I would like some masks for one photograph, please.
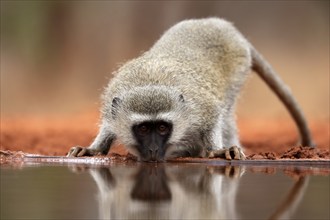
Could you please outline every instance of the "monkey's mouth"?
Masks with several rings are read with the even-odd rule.
[[[160,163],[165,162],[165,159],[163,158],[147,157],[141,157],[141,161],[145,162],[154,163]]]
[[[161,163],[166,161],[164,155],[160,154],[151,154],[145,153],[147,154],[141,154],[140,152],[140,160],[144,162],[157,163]]]
[[[144,162],[159,163],[166,162],[166,158],[165,154],[166,150],[164,146],[158,147],[157,150],[149,150],[151,149],[147,146],[135,146],[135,149],[137,149],[137,152],[136,152],[139,159],[137,160]]]

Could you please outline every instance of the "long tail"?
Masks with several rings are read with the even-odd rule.
[[[291,93],[289,89],[272,68],[268,62],[260,55],[256,49],[251,46],[252,62],[252,68],[266,83],[275,93],[277,96],[284,104],[293,118],[296,124],[300,134],[301,138],[301,146],[307,146],[314,147],[315,145],[312,140],[311,134],[304,116],[302,111],[299,106],[297,102]]]

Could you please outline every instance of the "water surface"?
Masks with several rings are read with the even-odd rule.
[[[1,165],[1,190],[0,219],[7,219],[142,219],[286,219],[329,219],[330,166],[279,166],[269,165],[257,166],[251,165],[237,166],[196,163],[144,163],[101,165],[75,164],[24,164],[20,167]]]

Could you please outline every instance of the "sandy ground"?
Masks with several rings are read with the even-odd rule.
[[[7,117],[1,118],[1,144],[0,148],[2,157],[8,156],[12,152],[22,151],[24,153],[38,154],[48,156],[64,156],[73,145],[88,146],[96,135],[98,130],[98,113],[94,112],[89,112],[69,117],[67,116],[61,117],[57,116],[11,117]],[[310,122],[313,137],[318,148],[304,148],[297,146],[297,132],[292,121],[278,120],[267,120],[239,119],[238,123],[240,131],[241,141],[245,149],[245,152],[249,160],[268,159],[330,159],[329,148],[329,122],[326,120],[315,120]],[[127,151],[122,146],[118,144],[110,150],[111,155],[118,154],[123,156],[127,156]]]

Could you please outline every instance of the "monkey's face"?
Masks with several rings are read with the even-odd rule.
[[[147,86],[134,88],[124,93],[119,97],[113,97],[111,105],[108,103],[105,110],[108,114],[110,130],[113,132],[121,143],[126,146],[129,151],[143,161],[163,161],[172,155],[172,152],[177,150],[177,145],[185,135],[188,130],[194,123],[191,116],[192,109],[189,108],[181,92],[172,88],[157,86]]]
[[[167,147],[167,142],[172,134],[172,130],[173,126],[171,122],[167,122],[162,120],[158,120],[156,121],[146,121],[132,126],[132,132],[136,141],[137,145],[133,146],[138,150],[142,161],[164,161],[164,157],[166,152]]]

